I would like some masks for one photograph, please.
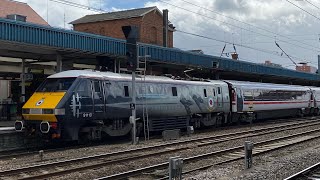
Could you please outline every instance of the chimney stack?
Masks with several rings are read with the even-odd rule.
[[[163,11],[163,45],[164,47],[168,47],[168,11],[169,10],[165,9]]]

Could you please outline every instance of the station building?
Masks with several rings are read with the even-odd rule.
[[[139,27],[140,42],[144,43],[157,45],[162,46],[163,44],[163,15],[161,11],[156,7],[146,7],[148,8],[143,8],[127,10],[123,11],[112,12],[100,14],[91,15],[87,15],[81,18],[71,22],[71,23],[76,31],[85,32],[122,39],[126,39],[122,31],[122,26],[126,26],[130,25]],[[168,24],[168,47],[173,48],[173,36],[174,28],[173,24]]]

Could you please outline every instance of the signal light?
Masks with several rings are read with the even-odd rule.
[[[122,30],[127,40],[126,43],[126,47],[127,65],[127,69],[130,70],[135,71],[137,67],[138,63],[138,52],[137,43],[139,35],[139,28],[135,26],[124,26],[123,25]]]

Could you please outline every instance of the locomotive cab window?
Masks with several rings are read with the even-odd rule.
[[[129,97],[129,90],[128,86],[124,86],[124,93],[125,97]]]
[[[102,96],[101,91],[101,89],[99,81],[95,81],[93,82],[94,88],[94,99],[100,99],[101,98],[102,100],[101,94]]]
[[[203,89],[204,97],[207,97],[207,93],[206,89]]]
[[[40,86],[36,91],[39,92],[64,92],[68,90],[71,86],[75,80],[77,78],[47,78]]]
[[[173,96],[177,96],[177,87],[172,87],[172,94]]]

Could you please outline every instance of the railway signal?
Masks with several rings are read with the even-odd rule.
[[[122,30],[127,40],[126,43],[126,47],[127,65],[127,69],[133,71],[135,71],[138,65],[138,50],[137,43],[139,35],[139,28],[135,26],[122,26]]]
[[[127,60],[127,69],[132,71],[132,103],[130,104],[130,108],[132,111],[132,115],[129,119],[133,126],[132,129],[132,142],[133,144],[137,144],[136,131],[136,98],[135,77],[135,73],[138,63],[139,56],[138,51],[137,43],[139,35],[139,28],[135,26],[122,26],[122,29],[125,36],[127,40],[126,46],[127,52],[126,50]]]

